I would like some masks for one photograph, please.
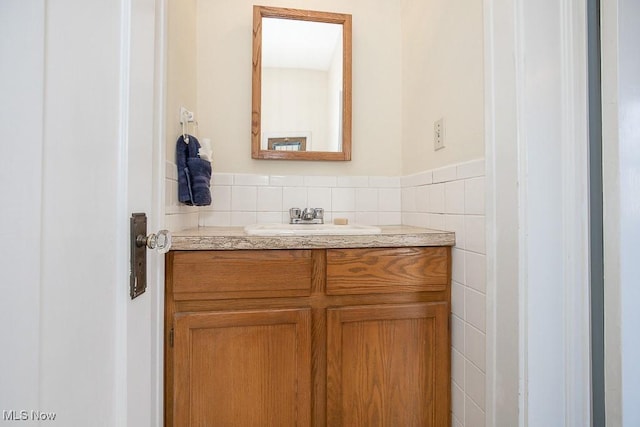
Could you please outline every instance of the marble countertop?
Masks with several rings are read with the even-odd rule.
[[[203,227],[185,230],[173,233],[171,250],[237,250],[260,249],[314,249],[339,248],[392,247],[425,246],[451,246],[455,244],[455,234],[451,232],[407,226],[381,226],[381,234],[353,235],[305,235],[263,236],[247,235],[242,227]]]

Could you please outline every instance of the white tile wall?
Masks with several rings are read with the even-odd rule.
[[[218,211],[204,211],[200,213],[200,218],[199,222],[201,226],[229,226],[231,223],[231,211],[216,212]]]
[[[349,187],[364,188],[369,187],[369,176],[346,176],[342,177],[338,176],[337,179],[337,187]]]
[[[460,249],[465,249],[467,240],[466,235],[466,228],[467,224],[465,220],[468,219],[463,215],[445,215],[445,228],[446,230],[455,232],[456,240],[456,247]]]
[[[453,281],[452,285],[451,296],[451,309],[452,313],[460,318],[465,318],[465,286],[461,285],[460,283]]]
[[[233,174],[233,182],[234,186],[263,186],[269,184],[269,176],[264,175],[244,174]]]
[[[402,216],[400,211],[395,212],[386,211],[378,211],[378,221],[377,225],[382,225],[380,224],[386,225],[401,224],[401,220]]]
[[[270,176],[270,186],[294,187],[300,187],[304,186],[304,176]]]
[[[217,211],[231,211],[231,186],[223,185],[216,185],[211,187],[212,195],[212,200],[215,200],[215,203],[211,205],[212,210]]]
[[[400,184],[401,178],[399,177],[372,176],[371,176],[369,178],[369,186],[375,188],[400,188]]]
[[[485,276],[486,264],[485,255],[468,251],[465,251],[465,284],[470,287],[475,289],[480,292],[486,293],[486,281]]]
[[[353,222],[375,225],[387,225],[400,224],[402,220],[400,177],[370,176],[297,176],[234,174],[215,173],[212,178],[212,206],[200,207],[199,226],[242,226],[252,223],[287,222],[289,218],[288,211],[290,207],[321,207],[325,209],[325,221],[330,221],[334,218],[346,218]],[[177,194],[177,182],[172,186],[167,188],[168,201],[171,194]],[[172,207],[178,211],[186,207],[175,203]],[[422,174],[422,182],[428,176],[430,181],[430,174]]]
[[[254,224],[258,222],[257,218],[258,218],[256,211],[235,211],[231,216],[231,221],[230,226],[243,226],[249,224]]]
[[[485,355],[485,338],[484,333],[477,329],[468,322],[465,327],[465,350],[466,352],[465,356],[469,362],[470,362],[479,369],[484,372],[486,370]],[[484,395],[484,390],[482,394]]]
[[[486,319],[486,284],[484,178],[484,160],[478,160],[405,177],[401,181],[402,224],[444,229],[456,232],[456,245],[452,250],[452,378],[452,425],[459,427],[485,427]]]
[[[485,427],[485,414],[484,410],[479,407],[476,402],[467,395],[465,401],[464,424],[460,424],[463,426],[472,427]],[[458,420],[455,421],[459,422]]]
[[[480,408],[484,408],[485,404],[485,376],[483,371],[482,371],[467,358],[465,366],[465,394]]]
[[[429,194],[430,193],[429,189],[431,186],[426,185],[422,185],[415,188],[414,192],[415,196],[415,210],[418,212],[429,212],[429,203],[430,199]],[[411,190],[409,190],[408,194],[411,195]],[[414,204],[409,204],[412,206]]]
[[[444,182],[453,181],[457,179],[457,166],[450,166],[443,168],[433,170],[433,183],[439,183]]]
[[[332,188],[319,187],[315,188],[307,188],[307,203],[305,206],[314,207],[321,207],[331,211],[332,203]],[[295,205],[297,207],[303,207],[303,206]],[[283,211],[286,207],[282,207]]]
[[[257,209],[257,186],[239,186],[233,185],[231,193],[231,208],[232,212],[255,212]]]
[[[225,186],[223,185],[229,186],[233,185],[233,174],[219,173],[214,173],[212,177],[212,185],[221,186]]]
[[[401,190],[398,188],[391,188],[383,187],[378,189],[378,212],[400,212],[401,200]],[[401,222],[398,219],[398,221],[391,224],[398,224]]]
[[[339,211],[355,211],[355,188],[333,188],[332,191],[332,210]]]
[[[166,162],[165,167],[165,228],[174,231],[190,228],[194,228],[198,226],[200,211],[198,207],[187,206],[179,203],[178,197],[177,167],[174,163]]]
[[[378,212],[378,189],[372,188],[356,188],[355,190],[356,212]]]
[[[337,177],[333,176],[304,176],[304,185],[308,187],[337,187]]]
[[[352,222],[381,225],[402,224],[449,230],[456,232],[456,245],[452,250],[452,425],[458,427],[485,427],[485,410],[486,281],[484,181],[484,159],[401,177],[369,176],[294,176],[235,174],[214,174],[212,178],[212,206],[199,208],[184,206],[177,203],[177,178],[174,165],[167,164],[166,226],[171,230],[200,226],[241,226],[253,223],[287,222],[289,207],[324,207],[327,222],[335,218],[347,218]]]
[[[452,419],[452,424],[457,427],[459,426],[464,427],[465,403],[465,394],[463,390],[459,387],[457,382],[453,381],[452,386],[452,410],[453,414]]]
[[[257,187],[257,206],[256,210],[259,212],[281,212],[282,208],[283,195],[283,191],[282,187]]]
[[[445,183],[445,190],[444,194],[445,200],[445,213],[452,214],[457,214],[459,215],[464,214],[465,204],[465,184],[463,180],[458,180]]]
[[[465,180],[465,213],[468,214],[484,215],[484,176],[479,178],[474,178]]]
[[[289,210],[285,207],[300,207],[300,208],[308,206],[307,201],[307,187],[292,187],[284,186],[283,189],[283,210]]]
[[[402,187],[410,187],[431,184],[433,183],[433,171],[426,171],[420,173],[404,176],[400,179]]]
[[[436,213],[445,213],[445,184],[440,183],[438,184],[434,184],[429,186],[429,212]]]

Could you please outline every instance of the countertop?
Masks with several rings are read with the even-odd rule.
[[[380,226],[382,232],[378,234],[356,235],[309,235],[263,236],[247,235],[242,227],[203,227],[185,230],[173,233],[171,250],[179,251],[194,250],[237,250],[260,249],[314,249],[339,248],[392,247],[425,246],[451,246],[455,244],[455,233],[451,232],[408,226]]]

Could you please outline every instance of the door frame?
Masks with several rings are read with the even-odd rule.
[[[155,214],[153,225],[155,230],[164,229],[165,225],[166,202],[165,198],[166,176],[166,128],[165,124],[166,94],[166,58],[167,0],[155,0],[156,5],[155,38],[155,57],[154,70],[155,74],[154,109],[154,168],[153,181],[155,186],[154,193],[153,210]],[[157,422],[151,424],[159,426],[164,425],[164,341],[165,267],[165,257],[160,255],[152,266],[155,271],[153,275],[154,279],[153,287],[157,290],[153,298],[154,327],[154,337],[152,366],[156,366],[153,395],[152,399],[155,403],[153,416]]]
[[[585,9],[578,1],[571,0],[538,2],[536,11],[542,15],[524,13],[524,0],[484,0],[485,20],[485,128],[487,179],[487,348],[486,415],[487,425],[528,425],[529,421],[544,419],[546,408],[536,405],[540,390],[547,390],[546,399],[556,405],[546,416],[554,416],[559,409],[568,425],[587,425],[590,419],[588,257],[588,203],[586,140],[586,52],[576,47],[586,45]],[[556,175],[562,184],[549,188],[531,178],[533,173],[544,172],[545,165],[529,162],[542,148],[530,141],[536,137],[529,113],[536,113],[527,101],[532,89],[527,84],[533,73],[536,61],[549,60],[561,79],[561,102],[555,97],[547,97],[548,104],[563,119],[560,124],[550,124],[563,141],[559,150],[547,154],[564,166]],[[166,29],[166,0],[156,0],[154,138],[154,204],[157,218],[150,220],[151,227],[162,227],[164,213],[163,177],[165,152],[163,121],[164,101]],[[563,318],[562,327],[551,328],[547,322],[536,329],[536,322],[543,313],[530,305],[540,298],[544,298],[550,288],[536,286],[538,278],[531,275],[533,270],[546,260],[542,248],[532,242],[532,236],[548,233],[549,227],[559,227],[563,242],[560,252],[561,262],[552,268],[565,285],[560,304],[551,313],[554,319]],[[163,291],[163,259],[154,266],[153,334],[150,358],[153,368],[152,411],[159,422],[162,418],[162,350],[164,333],[162,324]],[[542,331],[563,346],[552,368],[540,373],[543,351],[533,339]],[[542,192],[551,194],[562,203],[552,209],[553,214],[539,218],[531,215],[536,197]],[[550,39],[533,37],[550,30],[559,37],[550,41],[560,44],[559,57],[552,58],[554,46],[545,57],[530,57],[528,48],[542,47]],[[558,4],[560,20],[545,20],[540,17],[550,11],[558,16]],[[548,124],[549,116],[542,116],[540,124]],[[548,391],[557,389],[557,396],[549,396]],[[560,378],[560,389],[552,378]]]
[[[558,425],[581,426],[590,424],[590,354],[588,165],[586,51],[586,22],[584,2],[573,0],[528,2],[524,0],[485,0],[485,120],[487,204],[487,329],[486,425]]]
[[[638,138],[640,113],[638,106],[640,102],[640,59],[637,41],[640,31],[640,3],[631,1],[612,0],[601,3],[602,57],[603,168],[604,207],[605,343],[605,406],[607,423],[611,425],[640,425],[640,408],[637,403],[640,395],[640,370],[637,361],[640,356],[640,345],[637,340],[637,326],[640,322],[640,312],[636,307],[640,294],[638,283],[640,271],[637,254],[637,241],[640,234],[640,218],[638,206],[638,195],[640,191]]]
[[[154,101],[153,124],[153,195],[150,225],[152,230],[165,229],[165,212],[166,202],[165,198],[166,162],[166,126],[165,122],[166,96],[166,58],[167,0],[153,0],[155,4],[155,22]],[[149,264],[150,278],[150,285],[154,289],[151,294],[152,332],[152,347],[150,366],[156,368],[152,374],[151,425],[164,426],[164,297],[165,275],[165,257],[158,253]]]

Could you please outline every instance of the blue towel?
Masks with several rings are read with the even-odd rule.
[[[198,152],[199,152],[200,144],[194,136],[188,135],[188,145],[185,141],[182,135],[178,139],[176,145],[176,161],[178,172],[178,190],[179,202],[195,206],[206,206],[211,204],[210,182],[212,170],[210,162],[199,157]]]

